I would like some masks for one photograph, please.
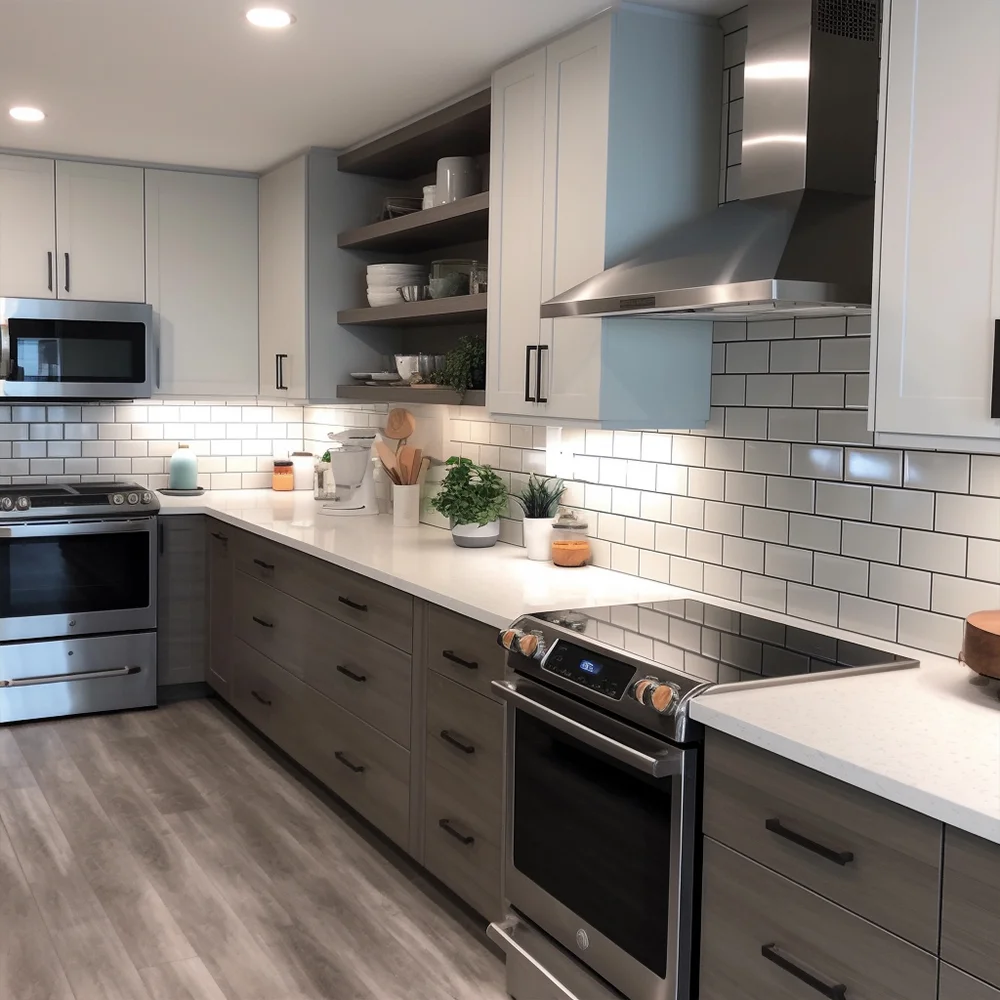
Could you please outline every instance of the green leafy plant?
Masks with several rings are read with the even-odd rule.
[[[456,524],[472,524],[485,525],[496,520],[507,510],[508,500],[507,490],[499,476],[487,465],[480,466],[467,459],[452,456],[447,462],[449,470],[437,495],[429,501],[433,508]]]
[[[529,477],[527,484],[520,494],[514,495],[513,499],[522,509],[526,518],[550,518],[554,516],[558,508],[560,499],[565,489],[565,482],[561,479],[550,477],[539,477],[532,473]]]
[[[466,336],[461,338],[456,347],[447,353],[443,370],[433,374],[430,379],[433,383],[447,386],[459,392],[464,392],[470,389],[485,389],[486,346],[485,341]]]

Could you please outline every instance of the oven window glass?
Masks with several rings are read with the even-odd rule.
[[[1,540],[0,545],[0,617],[10,618],[140,609],[149,607],[149,535],[145,532],[135,532]]]
[[[11,360],[9,380],[19,382],[100,383],[143,383],[146,379],[146,328],[142,323],[24,319],[10,318],[9,325]]]
[[[523,712],[517,712],[515,732],[515,785],[513,851],[515,868],[656,974],[666,976],[670,874],[671,778],[653,779],[618,763]]]

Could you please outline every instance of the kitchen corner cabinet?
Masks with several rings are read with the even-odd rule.
[[[634,317],[539,319],[541,303],[631,256],[662,230],[716,206],[722,41],[717,24],[666,12],[624,8],[606,14],[498,71],[494,76],[491,154],[489,352],[487,404],[493,414],[516,416],[540,423],[583,421],[609,426],[701,427],[709,420],[711,322]]]
[[[0,296],[36,298],[55,298],[55,215],[54,160],[41,158],[0,155]]]
[[[994,357],[994,325],[1000,314],[1000,66],[995,52],[1000,33],[1000,6],[991,0],[967,0],[959,18],[949,0],[887,0],[884,13],[881,128],[878,170],[873,317],[873,373],[869,421],[878,442],[955,450],[1000,451],[1000,421],[991,416],[992,375],[1000,357]]]
[[[258,395],[258,194],[256,178],[166,170],[145,171],[146,266],[147,302],[153,307],[158,360],[156,395],[221,398]]]
[[[145,302],[144,191],[143,168],[58,160],[55,167],[56,245],[56,282],[59,298],[132,302]]]
[[[262,398],[285,400],[335,401],[337,385],[350,383],[350,371],[381,370],[384,355],[395,352],[392,334],[377,329],[367,330],[363,339],[337,323],[337,310],[364,297],[366,261],[337,246],[337,233],[372,222],[370,211],[379,184],[375,178],[338,172],[336,150],[314,149],[262,176],[259,182],[259,394]]]
[[[158,523],[159,549],[157,592],[157,661],[158,687],[201,682],[206,680],[207,627],[205,517],[198,515],[185,516],[161,516]]]

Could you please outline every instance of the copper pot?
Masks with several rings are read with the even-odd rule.
[[[970,669],[984,677],[1000,679],[1000,610],[977,611],[967,617],[965,625],[963,647],[959,657]]]

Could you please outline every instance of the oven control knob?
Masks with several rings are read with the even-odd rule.
[[[9,497],[0,498],[0,509],[7,511],[13,510],[14,506],[14,500]]]
[[[139,501],[139,495],[136,493],[130,493],[127,497],[128,504],[133,505],[137,504]]]
[[[575,937],[577,946],[581,950],[585,950],[589,948],[589,937],[586,931],[582,928],[577,930]]]
[[[16,508],[21,511],[28,510],[30,506],[30,500],[26,497],[19,497],[16,501]]]
[[[151,494],[148,492],[143,492],[141,495],[141,502],[144,504],[149,504],[152,500]]]
[[[125,495],[118,493],[112,495],[111,500],[114,505],[121,505],[125,503]]]

